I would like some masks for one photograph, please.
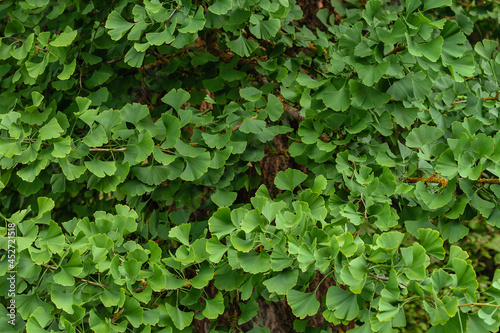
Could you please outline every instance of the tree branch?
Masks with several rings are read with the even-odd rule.
[[[416,183],[420,181],[426,182],[429,183],[438,183],[446,187],[448,183],[448,179],[442,178],[437,178],[437,173],[434,173],[434,174],[426,178],[403,177],[398,178],[405,183]]]
[[[422,181],[422,182],[431,183],[438,183],[444,186],[445,188],[447,185],[449,180],[445,178],[437,178],[437,174],[435,172],[434,174],[426,178],[403,177],[399,177],[399,181],[400,180],[406,183],[416,183]],[[500,179],[496,178],[492,178],[488,179],[484,178],[480,178],[475,181],[478,183],[499,184],[500,184]]]
[[[483,99],[484,102],[489,101],[499,101],[499,97],[500,91],[497,91],[495,96],[485,97]],[[468,100],[466,99],[464,100],[455,101],[449,104],[450,105],[462,104],[467,103]]]
[[[285,100],[281,94],[280,93],[279,98],[283,106],[285,112],[289,114],[291,117],[300,122],[305,120],[305,118],[300,112],[300,110],[287,104],[285,101]]]

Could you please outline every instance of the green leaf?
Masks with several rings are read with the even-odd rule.
[[[131,325],[136,328],[142,325],[143,323],[143,319],[144,311],[137,300],[132,297],[126,297],[123,306],[124,310],[122,314],[122,315],[126,317]]]
[[[441,299],[437,299],[432,306],[426,301],[424,301],[424,309],[429,313],[430,317],[430,321],[432,325],[444,324],[449,321],[449,319],[455,315],[457,311],[458,307],[458,298],[454,297],[445,296]]]
[[[469,320],[469,331],[472,332],[497,332],[499,328],[499,325],[497,320],[496,319],[494,323],[487,323],[484,319],[480,317],[479,313],[470,313],[467,317]]]
[[[237,196],[237,192],[231,192],[223,191],[219,189],[217,189],[211,196],[212,201],[218,206],[221,207],[227,207],[229,206],[236,200]]]
[[[288,255],[285,249],[281,247],[277,246],[277,248],[276,246],[271,254],[271,266],[274,272],[275,271],[281,271],[284,269],[288,268],[293,264],[294,260],[290,257]]]
[[[250,299],[246,304],[242,302],[239,302],[238,304],[241,311],[241,315],[238,321],[238,324],[241,325],[249,321],[253,318],[258,314],[259,304],[259,303],[252,299]],[[270,333],[269,328],[267,332],[268,333]],[[255,325],[254,328],[255,330]]]
[[[256,88],[252,87],[247,87],[240,90],[240,96],[243,98],[247,99],[248,101],[255,102],[259,100],[262,95],[262,91]]]
[[[111,161],[92,160],[93,161],[88,161],[84,162],[85,165],[89,171],[98,177],[102,178],[106,176],[106,175],[110,176],[114,175],[117,169],[116,166],[115,162]]]
[[[420,239],[420,243],[424,248],[427,254],[434,256],[438,259],[443,260],[445,256],[445,251],[443,247],[443,240],[439,236],[439,232],[435,230],[429,229],[418,229],[418,238]]]
[[[102,125],[98,125],[98,126],[94,128],[86,135],[82,141],[87,145],[90,147],[99,147],[103,145],[109,141],[106,131]]]
[[[35,63],[30,61],[26,61],[25,65],[26,69],[28,72],[29,76],[35,79],[37,79],[45,70],[48,64],[48,55],[46,54],[40,62]]]
[[[233,148],[234,147],[230,146],[223,150],[217,150],[214,152],[214,156],[211,160],[209,166],[209,168],[215,169],[219,169],[223,167],[225,163],[231,154]]]
[[[368,270],[366,260],[362,255],[350,261],[348,266],[344,266],[342,270],[340,275],[343,281],[349,286],[349,290],[356,294],[360,294],[362,291],[366,283]]]
[[[362,13],[362,16],[365,20],[370,26],[373,25],[374,19],[377,13],[380,12],[380,9],[382,5],[381,1],[377,0],[369,0],[365,6],[365,8]]]
[[[190,94],[186,91],[185,90],[178,88],[180,89],[173,89],[168,92],[161,100],[165,103],[171,106],[176,110],[179,110],[183,104],[187,102],[190,98]]]
[[[150,186],[143,183],[137,180],[133,179],[123,183],[121,183],[119,189],[125,194],[132,196],[140,196],[153,191],[155,188],[154,186]]]
[[[309,268],[311,266],[316,263],[315,262],[315,257],[313,251],[311,250],[307,244],[303,244],[299,247],[298,252],[297,261],[299,262],[299,266],[302,271],[302,272],[306,272]]]
[[[144,59],[146,52],[141,52],[137,51],[135,47],[131,47],[125,55],[124,61],[131,67],[140,68],[143,64]]]
[[[481,134],[477,134],[472,142],[472,148],[475,153],[479,156],[483,156],[487,157],[493,154],[494,150],[494,139],[491,137],[487,136],[483,133],[479,133]]]
[[[262,226],[263,226],[265,222],[260,213],[257,209],[256,209],[249,211],[241,221],[240,226],[242,230],[248,233],[253,232],[257,227]]]
[[[37,294],[34,293],[29,295],[27,294],[22,294],[16,295],[16,309],[25,321],[28,317],[36,314],[42,318],[46,318],[51,316],[46,316],[54,310],[54,306],[49,303],[51,302],[42,302],[42,301]],[[42,320],[47,322],[49,320]]]
[[[426,11],[430,9],[443,7],[447,7],[452,5],[452,0],[423,0],[424,7],[424,11]]]
[[[78,31],[77,30],[73,30],[69,27],[67,27],[64,32],[63,32],[52,40],[50,43],[51,46],[58,47],[65,47],[70,45],[76,37],[78,33]]]
[[[210,238],[207,242],[206,249],[207,251],[210,255],[209,259],[213,262],[219,262],[222,257],[226,252],[229,247],[229,245],[224,245],[214,238]],[[210,224],[210,219],[209,222]]]
[[[268,271],[270,268],[270,256],[264,250],[259,253],[253,251],[246,253],[238,252],[237,258],[239,262],[242,269],[246,272],[253,274],[263,273]]]
[[[372,86],[373,84],[378,82],[387,71],[390,66],[390,62],[383,62],[381,63],[371,64],[365,65],[359,63],[355,65],[355,69],[358,74],[358,76],[362,81],[364,85],[368,86]]]
[[[406,146],[413,148],[421,148],[427,144],[436,142],[438,139],[444,135],[444,131],[442,129],[432,126],[432,127],[424,124],[417,128],[412,129],[406,138]]]
[[[187,246],[189,245],[189,236],[191,228],[191,224],[189,223],[185,223],[180,225],[179,225],[171,229],[169,233],[169,237],[177,241],[178,241]]]
[[[27,4],[28,2],[31,6],[38,7],[42,7],[46,6],[49,2],[49,0],[27,0]]]
[[[37,197],[38,210],[37,219],[41,219],[44,215],[48,213],[55,207],[55,203],[54,202],[51,198],[43,197],[39,197],[38,199]]]
[[[57,118],[54,117],[47,123],[42,127],[41,127],[39,132],[39,136],[42,140],[46,140],[54,138],[60,137],[61,135],[64,131],[60,125],[57,119]]]
[[[87,169],[85,166],[76,166],[72,164],[66,159],[59,159],[59,163],[64,174],[69,181],[74,180],[80,177]]]
[[[186,162],[186,166],[183,172],[181,173],[180,178],[187,181],[192,181],[198,179],[206,173],[208,169],[210,162],[210,155],[207,151],[198,156],[191,158],[184,158]]]
[[[251,235],[249,239],[245,239],[245,234],[246,233],[240,232],[236,235],[232,235],[230,239],[233,246],[237,251],[245,252],[249,252],[250,251],[255,247],[255,241],[252,237]]]
[[[67,156],[71,151],[71,137],[67,136],[65,137],[59,141],[54,143],[53,146],[53,150],[51,153],[52,156],[56,158],[63,158]]]
[[[269,93],[268,98],[268,102],[266,107],[265,110],[269,116],[270,120],[274,121],[278,120],[281,116],[284,110],[283,105],[279,99],[279,98]]]
[[[406,33],[406,37],[408,44],[408,49],[409,53],[417,57],[423,56],[430,60],[430,61],[435,62],[439,59],[442,53],[442,49],[444,42],[443,37],[439,36],[431,41],[430,42],[418,44],[414,43],[412,38]]]
[[[217,15],[223,15],[227,13],[232,7],[232,0],[215,0],[215,2],[211,5],[208,8],[209,11]]]
[[[54,274],[53,278],[56,283],[63,286],[73,286],[75,282],[74,276],[79,275],[83,270],[83,264],[80,255],[79,251],[75,251],[69,260],[65,264],[60,266],[61,270],[55,274]]]
[[[327,93],[322,95],[323,103],[328,107],[336,111],[346,111],[349,107],[351,105],[351,101],[350,94],[349,90],[343,87],[340,89],[332,93]]]
[[[39,235],[39,239],[37,241],[38,245],[43,249],[47,249],[53,253],[59,253],[63,250],[65,243],[65,238],[62,233],[62,229],[54,221],[50,221],[49,228],[41,231]]]
[[[365,109],[369,109],[381,107],[391,99],[391,96],[379,90],[365,85],[353,79],[350,79],[349,84],[350,90],[355,104]]]
[[[40,172],[48,166],[49,162],[46,158],[42,160],[36,160],[36,161],[21,169],[17,171],[17,175],[25,181],[30,183],[33,182]]]
[[[238,55],[242,57],[249,57],[255,50],[259,45],[259,43],[255,41],[251,41],[243,37],[242,33],[238,38],[234,40],[227,43],[226,43],[229,48]]]
[[[130,140],[126,150],[124,152],[124,159],[122,163],[127,162],[131,165],[135,165],[142,162],[148,158],[153,151],[154,146],[154,142],[149,131],[145,131],[136,139],[134,143]]]
[[[274,180],[276,187],[282,190],[292,191],[306,179],[308,176],[299,170],[292,169],[288,169],[285,171],[279,171]]]
[[[456,279],[453,284],[455,288],[456,288],[460,291],[465,292],[470,291],[473,293],[478,287],[478,283],[476,279],[476,274],[473,267],[464,260],[456,258],[452,260],[452,267],[456,274]]]
[[[215,319],[217,318],[224,313],[224,299],[222,293],[219,291],[216,296],[212,299],[210,300],[206,300],[204,309],[202,312],[205,318],[211,319]]]
[[[431,80],[422,72],[417,72],[416,74],[412,72],[407,75],[402,79],[395,82],[391,86],[387,91],[395,100],[405,101],[415,99],[425,99],[430,94],[432,86]],[[408,127],[413,124],[413,120],[418,116],[418,108],[411,108],[407,110],[398,104],[396,105],[392,104],[385,107],[390,110],[391,106],[401,113],[405,111],[411,111],[412,118],[407,120],[405,124],[401,123],[403,126]],[[408,118],[409,117],[404,117],[395,115],[397,121]]]
[[[160,147],[166,149],[169,148],[174,147],[180,136],[180,127],[181,127],[179,119],[171,115],[164,113],[161,119],[163,124],[165,128],[165,140]]]
[[[168,314],[172,320],[174,324],[177,329],[182,330],[191,324],[192,320],[194,316],[194,312],[186,312],[182,311],[177,307],[171,306],[170,304],[166,303],[165,302],[165,306],[167,310]]]
[[[80,302],[76,302],[75,298],[74,297],[74,291],[72,292],[64,292],[60,290],[56,290],[52,289],[50,294],[51,298],[51,299],[58,309],[62,309],[64,311],[69,314],[74,314],[73,305],[76,305]]]
[[[112,11],[109,15],[106,22],[105,27],[109,29],[108,33],[113,40],[119,40],[125,35],[128,30],[132,28],[134,24],[127,22],[117,11]]]
[[[72,59],[74,60],[68,64],[64,64],[63,70],[61,72],[57,77],[58,79],[63,80],[68,80],[74,72],[76,67],[76,59]]]
[[[479,54],[482,57],[489,60],[492,56],[494,51],[495,51],[498,46],[498,42],[493,40],[485,39],[475,44],[474,49],[478,55]]]
[[[253,133],[257,134],[262,133],[262,132],[266,127],[266,123],[264,120],[260,120],[251,118],[248,118],[244,119],[240,127],[240,131],[244,133]]]
[[[257,15],[252,15],[250,18],[250,23],[252,24],[249,29],[251,33],[255,35],[259,39],[270,39],[276,35],[279,30],[281,26],[280,20],[276,18],[272,18],[265,20],[258,18]]]
[[[444,206],[450,202],[453,198],[453,194],[455,187],[455,183],[450,183],[447,187],[443,194],[433,193],[429,193],[423,181],[416,184],[414,193],[418,198],[423,201],[423,203],[429,207],[429,209],[435,209],[440,208]]]
[[[159,165],[152,165],[145,167],[133,167],[132,170],[138,179],[143,182],[149,185],[159,185],[165,181],[171,173],[171,169],[167,166]]]
[[[188,17],[184,24],[185,24],[185,26],[178,29],[179,32],[184,34],[187,33],[195,33],[200,30],[202,30],[204,26],[206,21],[204,15],[204,8],[203,6],[199,6],[197,11],[195,15],[192,17]]]
[[[292,309],[293,314],[301,319],[305,318],[307,316],[312,316],[316,314],[319,308],[320,304],[316,298],[316,292],[308,293],[301,292],[293,289],[290,289],[287,293],[287,301]]]
[[[403,248],[401,250],[401,254],[403,258],[407,269],[404,274],[410,279],[422,281],[426,276],[425,269],[430,264],[430,260],[425,253],[425,249],[421,245],[417,243],[413,243],[413,247]]]
[[[212,216],[209,220],[208,223],[211,234],[215,236],[220,239],[224,236],[230,233],[236,229],[236,227],[232,222],[230,213],[231,213],[230,209],[226,207],[222,208],[219,208]]]
[[[149,111],[146,105],[143,105],[138,103],[134,103],[132,104],[128,103],[120,110],[121,116],[123,120],[124,121],[128,122],[136,126],[141,120],[145,118],[149,115]]]
[[[378,237],[376,241],[377,246],[378,246],[390,253],[394,254],[398,249],[405,235],[401,233],[396,231],[392,231],[390,232],[385,232]]]
[[[163,31],[159,32],[151,32],[146,34],[146,38],[149,44],[159,46],[165,44],[169,44],[175,40],[175,38],[172,33],[174,29],[173,30],[174,25],[172,25],[168,28],[165,28]]]
[[[334,312],[335,317],[341,320],[345,320],[349,321],[354,319],[358,315],[359,309],[357,302],[357,296],[350,291],[344,290],[336,286],[331,286],[328,290],[326,297],[326,304],[328,308]]]
[[[280,295],[284,295],[296,285],[298,277],[299,271],[295,269],[296,270],[288,270],[280,272],[280,273],[272,278],[263,281],[263,283],[270,292],[274,292]]]
[[[455,160],[453,151],[449,148],[441,154],[437,160],[436,167],[436,171],[443,176],[449,178],[454,178],[458,173],[458,166]]]
[[[11,18],[6,24],[4,32],[5,37],[10,37],[13,35],[17,34],[21,34],[25,32],[25,28],[23,24],[15,18]],[[48,4],[48,0],[44,0],[47,2]]]

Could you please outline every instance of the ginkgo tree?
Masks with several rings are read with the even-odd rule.
[[[497,332],[500,325],[500,270],[484,270],[485,264],[468,252],[474,229],[495,236],[500,226],[500,125],[498,121],[500,60],[497,42],[484,33],[485,27],[495,32],[499,11],[492,1],[462,4],[449,0],[333,0],[317,13],[317,24],[302,20],[303,8],[293,0],[198,0],[90,1],[7,0],[0,4],[0,196],[1,240],[0,289],[5,299],[0,305],[0,330],[25,332],[271,332],[263,307],[280,303],[279,316],[289,319],[283,330],[303,332],[351,331],[356,332]],[[15,296],[8,292],[14,275]],[[412,321],[424,321],[423,327],[412,325]],[[500,250],[493,240],[489,249]]]

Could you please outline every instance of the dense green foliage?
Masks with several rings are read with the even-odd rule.
[[[496,236],[500,222],[500,124],[498,120],[500,60],[497,41],[485,39],[485,31],[498,32],[498,10],[491,1],[481,6],[452,4],[452,0],[335,1],[317,14],[322,26],[312,30],[299,22],[303,10],[292,0],[143,0],[92,1],[6,0],[0,4],[0,215],[5,224],[0,234],[17,229],[15,260],[4,254],[0,264],[0,288],[7,301],[0,304],[0,331],[13,329],[8,322],[7,275],[16,274],[16,330],[30,332],[191,332],[196,322],[209,321],[214,332],[233,332],[256,316],[261,303],[285,300],[296,317],[296,331],[327,332],[332,327],[350,324],[354,332],[426,331],[431,332],[497,332],[500,324],[500,274],[479,259],[500,250]],[[281,156],[293,167],[280,171],[267,184],[265,162]],[[317,275],[330,284],[326,294],[308,285]],[[311,317],[324,317],[324,327],[307,327]],[[276,149],[274,138],[286,139],[284,149]],[[270,332],[254,321],[253,332]],[[1,237],[2,249],[8,250],[8,237]]]

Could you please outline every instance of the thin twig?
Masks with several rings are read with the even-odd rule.
[[[389,278],[387,277],[377,275],[373,273],[370,273],[374,278],[385,281],[389,281]],[[425,295],[424,296],[425,298],[433,302],[435,302],[435,301],[432,297]],[[402,282],[398,281],[398,283],[402,286],[406,288],[408,287],[408,285]]]
[[[105,288],[109,288],[108,286],[103,284],[91,281],[81,278],[77,278],[79,281],[92,285]],[[47,268],[52,270],[56,270],[60,267],[52,266],[51,266],[47,264],[43,263],[42,265]]]
[[[464,304],[458,305],[459,309],[460,307],[473,306],[486,306],[500,308],[500,305],[496,305],[488,303],[468,303]]]
[[[125,260],[121,257],[118,257],[120,262],[120,263],[124,261]],[[113,252],[113,256],[116,256],[118,254],[114,253]]]
[[[120,148],[89,148],[89,151],[96,151],[109,152],[113,152],[124,151],[128,148],[126,147],[122,147]]]
[[[398,45],[391,50],[391,51],[384,55],[384,57],[386,57],[390,55],[395,54],[401,51],[406,49],[406,46],[404,45]]]
[[[363,197],[363,195],[361,192],[360,199],[364,207],[364,216],[365,220],[368,220],[367,213],[367,207]]]
[[[108,286],[103,284],[91,281],[81,278],[79,280],[82,282],[92,285],[105,288],[109,288]]]
[[[47,264],[43,263],[42,265],[47,268],[54,270],[57,270],[58,268],[59,267],[53,266],[51,266]]]
[[[287,138],[293,141],[300,143],[302,142],[300,139],[291,137],[292,136],[287,135]]]
[[[179,7],[176,7],[174,10],[164,22],[165,23],[169,22],[170,20],[173,16],[179,9]]]

